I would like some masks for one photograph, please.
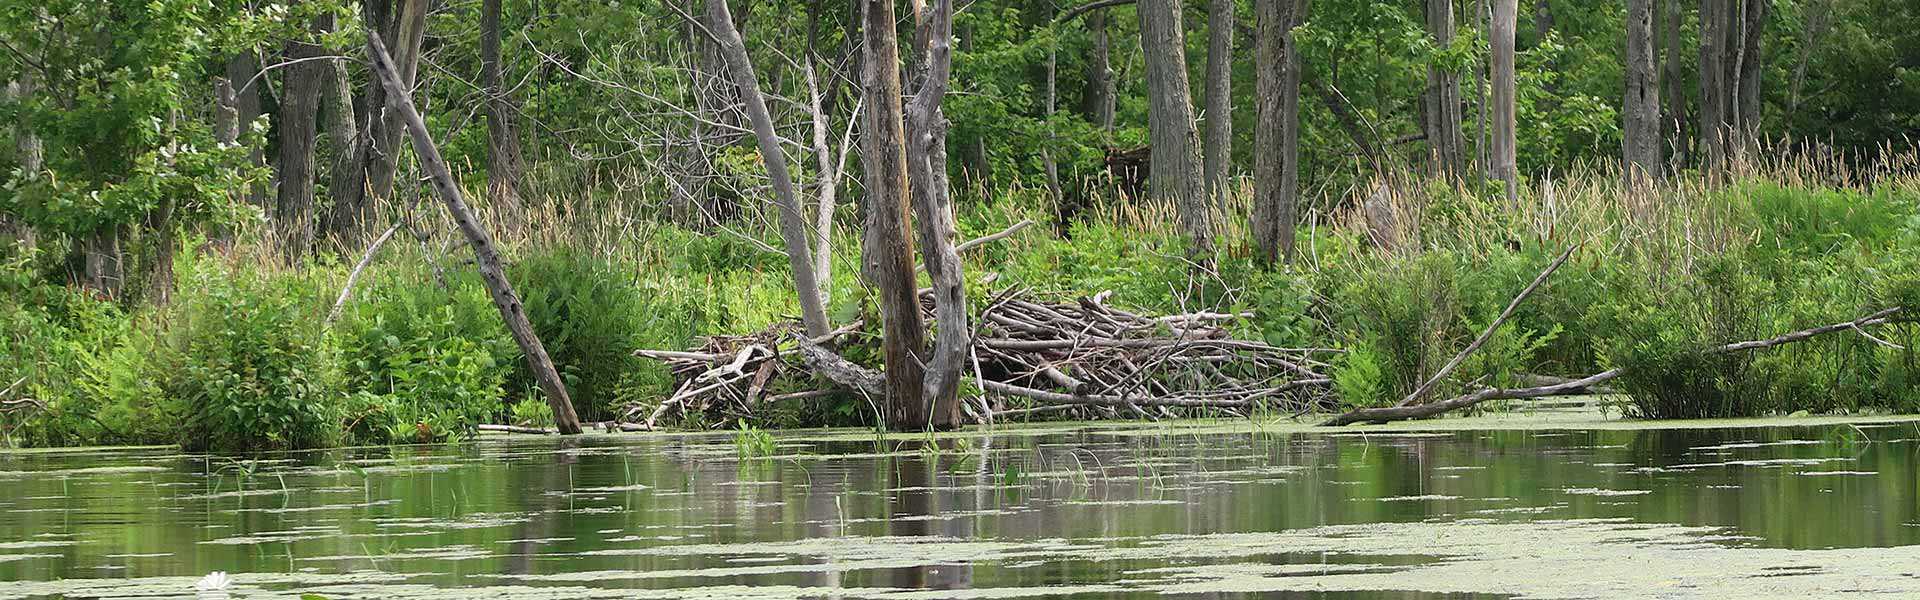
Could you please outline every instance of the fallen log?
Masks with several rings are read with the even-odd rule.
[[[1379,423],[1432,416],[1472,406],[1489,400],[1502,399],[1518,399],[1562,395],[1588,389],[1626,374],[1624,369],[1616,368],[1582,378],[1545,386],[1511,389],[1484,389],[1443,401],[1416,405],[1355,409],[1324,422],[1321,426],[1339,426],[1362,422]],[[1887,324],[1904,311],[1902,306],[1878,311],[1853,320],[1801,330],[1766,339],[1732,343],[1707,349],[1705,354],[1721,354],[1769,348],[1810,339],[1825,334]]]

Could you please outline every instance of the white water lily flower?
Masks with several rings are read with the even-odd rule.
[[[208,591],[223,590],[230,586],[232,582],[227,573],[223,571],[213,571],[202,578],[195,583],[195,589],[203,591]]]

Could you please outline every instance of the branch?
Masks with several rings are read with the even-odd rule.
[[[1124,5],[1133,4],[1137,0],[1099,0],[1069,10],[1060,14],[1053,23],[1065,23],[1085,13],[1095,10]]]
[[[1567,261],[1580,244],[1576,243],[1569,247],[1525,288],[1515,296],[1500,314],[1464,349],[1457,354],[1432,376],[1414,391],[1402,399],[1397,405],[1402,407],[1415,404],[1456,368],[1460,366],[1468,356],[1480,349],[1506,320],[1510,318],[1524,300],[1548,280],[1550,276]]]

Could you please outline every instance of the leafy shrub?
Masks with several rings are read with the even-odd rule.
[[[173,324],[182,366],[169,387],[185,404],[187,416],[181,436],[183,448],[224,452],[325,447],[337,440],[344,381],[337,350],[326,335],[314,291],[296,277],[271,278],[248,269],[197,269],[184,280]]]
[[[582,420],[605,420],[634,375],[650,362],[633,356],[641,332],[659,327],[648,319],[687,319],[685,307],[657,306],[629,272],[606,259],[566,248],[536,253],[511,266],[509,275],[522,295],[527,316],[562,375]],[[536,395],[534,379],[523,361],[516,361],[513,375],[508,381],[509,389],[525,391],[527,396]],[[685,345],[690,335],[674,341],[670,347]]]
[[[484,288],[472,277],[457,278],[451,291],[429,284],[425,273],[402,271],[373,284],[341,325],[339,339],[352,388],[360,393],[348,404],[346,433],[359,443],[430,442],[470,437],[478,424],[492,421],[503,409],[504,386],[510,361],[517,361],[519,356]]]

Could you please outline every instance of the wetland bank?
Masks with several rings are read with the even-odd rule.
[[[746,453],[727,435],[594,434],[569,438],[488,436],[470,443],[282,453],[241,460],[146,448],[7,453],[0,468],[0,598],[537,598],[1152,598],[1713,598],[1902,597],[1920,593],[1919,420],[1892,417],[1845,424],[1821,418],[1729,421],[1689,429],[1595,421],[1594,415],[1543,416],[1559,426],[1511,427],[1514,421],[1468,419],[1425,430],[1409,426],[1332,431],[1228,421],[1051,425],[921,436],[823,430],[780,433],[769,454]],[[235,582],[216,596],[193,590],[196,579],[223,570]]]

